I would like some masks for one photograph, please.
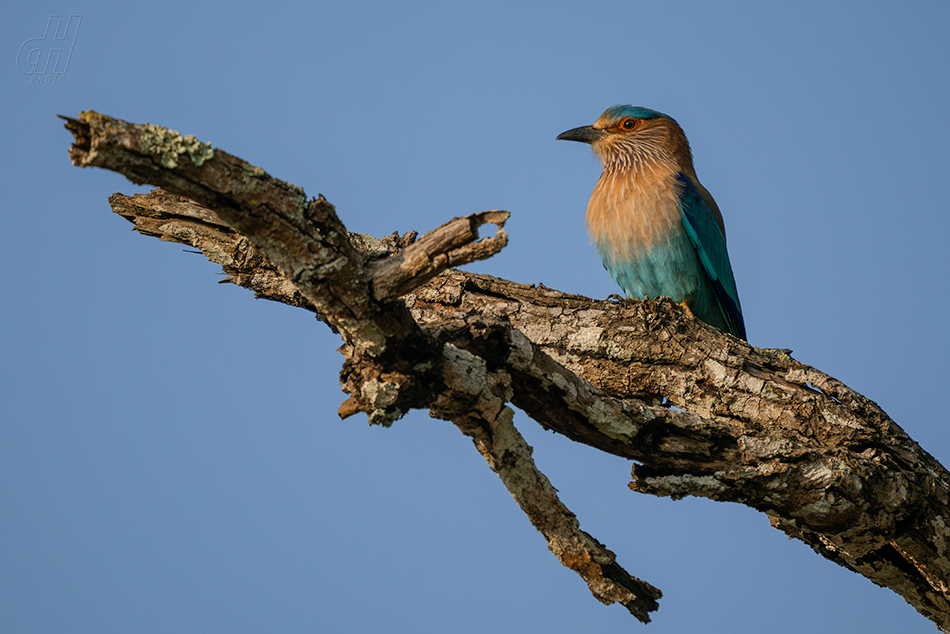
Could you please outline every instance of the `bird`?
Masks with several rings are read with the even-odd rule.
[[[629,299],[654,299],[665,296],[683,305],[699,320],[746,341],[746,331],[733,272],[726,247],[725,229],[721,213],[714,199],[697,178],[687,137],[679,124],[668,115],[641,106],[617,105],[607,109],[594,124],[570,129],[558,135],[556,139],[588,143],[603,165],[603,171],[593,191],[586,212],[587,230],[605,268]]]

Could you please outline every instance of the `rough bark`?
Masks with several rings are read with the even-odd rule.
[[[282,183],[236,158],[191,140],[172,148],[180,159],[170,168],[168,142],[159,148],[151,138],[175,136],[88,112],[66,123],[77,139],[69,153],[75,165],[105,167],[192,199],[163,192],[109,198],[114,210],[135,223],[139,232],[197,247],[226,270],[229,281],[254,290],[257,295],[315,311],[344,337],[342,386],[351,397],[339,408],[342,417],[364,411],[372,422],[390,424],[410,408],[421,408],[456,424],[473,441],[562,562],[580,574],[601,602],[619,601],[644,622],[656,607],[660,591],[622,571],[612,553],[583,531],[531,460],[531,450],[512,424],[510,402],[542,425],[574,440],[635,461],[632,490],[675,498],[692,495],[745,504],[768,514],[774,526],[812,546],[817,553],[895,591],[944,631],[950,631],[948,472],[899,428],[876,404],[820,371],[795,361],[786,350],[758,349],[703,324],[670,301],[602,301],[448,269],[459,263],[490,256],[505,245],[504,231],[478,241],[477,227],[487,221],[501,226],[508,214],[494,211],[454,220],[419,239],[395,235],[380,239],[348,233],[323,197],[308,202],[301,189]]]

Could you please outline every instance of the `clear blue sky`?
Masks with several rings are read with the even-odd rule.
[[[575,574],[561,567],[471,444],[450,425],[415,411],[390,429],[370,428],[362,415],[339,422],[339,339],[304,311],[253,299],[248,291],[217,283],[220,269],[177,245],[138,236],[106,204],[110,193],[144,191],[112,173],[71,167],[66,153],[72,139],[55,116],[93,109],[131,121],[158,123],[199,137],[332,201],[349,229],[377,234],[431,229],[454,216],[496,207],[512,211],[506,251],[469,269],[601,298],[616,291],[585,236],[583,213],[600,168],[585,146],[553,141],[562,130],[592,122],[609,105],[629,102],[676,116],[691,140],[699,176],[722,208],[751,344],[785,348],[873,399],[934,456],[950,465],[950,433],[944,409],[948,372],[948,90],[950,74],[950,5],[946,2],[712,2],[238,3],[227,8],[174,0],[166,3],[9,3],[0,18],[0,129],[4,234],[0,361],[0,630],[11,633],[402,632],[934,632],[932,625],[894,594],[823,559],[769,526],[766,517],[742,506],[650,498],[627,491],[630,464],[546,433],[518,414],[538,462],[586,529],[617,553],[622,564],[666,593],[653,625],[640,626],[621,607],[598,604]],[[35,86],[15,61],[23,41],[41,36],[51,13],[83,15],[63,84]]]

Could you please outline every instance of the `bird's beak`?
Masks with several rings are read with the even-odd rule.
[[[555,140],[569,140],[591,144],[602,137],[606,135],[606,131],[589,126],[583,126],[577,128],[571,129],[564,132],[557,136]]]

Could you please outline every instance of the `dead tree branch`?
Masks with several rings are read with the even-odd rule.
[[[490,212],[452,221],[417,240],[395,235],[378,240],[348,233],[324,198],[308,201],[302,192],[227,154],[207,147],[158,127],[132,124],[88,112],[66,123],[77,139],[69,153],[75,165],[104,167],[175,192],[109,198],[114,210],[134,223],[141,233],[198,247],[231,276],[226,280],[254,290],[255,295],[309,309],[321,315],[344,339],[343,389],[351,396],[339,409],[343,417],[363,410],[372,422],[389,424],[413,407],[454,422],[473,441],[562,562],[580,574],[600,601],[621,603],[646,622],[660,592],[620,569],[612,553],[583,531],[532,461],[530,448],[511,423],[510,402],[549,430],[635,462],[632,490],[675,498],[692,495],[743,503],[768,514],[774,526],[812,546],[821,555],[891,589],[945,631],[950,631],[950,562],[948,558],[950,473],[902,431],[877,405],[831,377],[792,359],[788,351],[756,348],[698,322],[672,302],[603,301],[452,270],[451,266],[492,255],[504,246],[506,212]],[[495,237],[478,240],[477,227],[487,222],[500,226]]]

